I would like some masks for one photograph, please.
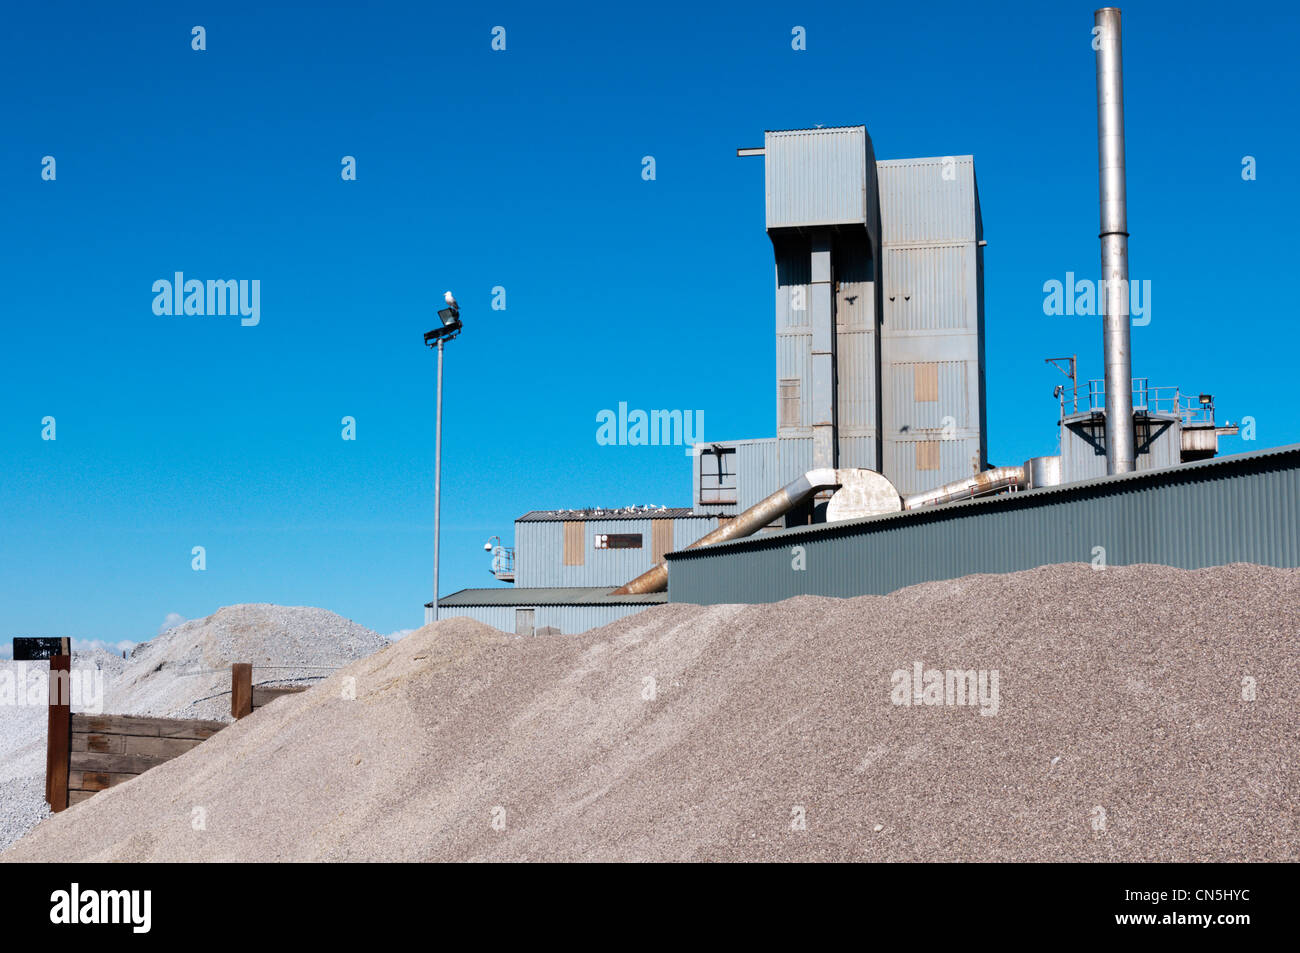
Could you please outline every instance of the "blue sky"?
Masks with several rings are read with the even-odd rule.
[[[323,606],[385,633],[418,625],[431,588],[434,358],[420,340],[446,287],[461,299],[467,330],[447,349],[442,591],[492,583],[481,544],[530,508],[690,502],[689,466],[679,448],[598,446],[595,413],[618,406],[704,410],[707,438],[769,437],[775,424],[771,246],[763,231],[763,162],[734,156],[769,129],[866,123],[879,158],[974,154],[985,226],[989,456],[995,465],[1055,451],[1055,372],[1043,358],[1078,352],[1084,377],[1102,375],[1096,319],[1043,316],[1044,281],[1099,272],[1092,5],[1079,3],[769,4],[623,6],[221,3],[112,5],[50,2],[12,8],[0,40],[0,194],[6,358],[0,380],[0,637],[58,635],[109,641],[149,639],[170,612],[190,619],[240,601]],[[1299,210],[1295,7],[1262,2],[1241,17],[1219,4],[1124,4],[1132,277],[1153,281],[1152,323],[1134,331],[1135,374],[1217,395],[1220,418],[1256,417],[1258,441],[1224,440],[1226,453],[1300,441],[1286,356],[1295,350],[1293,233]],[[152,283],[179,270],[191,277],[259,279],[261,323],[243,328],[237,318],[154,315]],[[342,156],[356,157],[357,180],[340,179]],[[790,49],[793,26],[807,28],[807,50]],[[192,26],[206,27],[206,51],[191,50]],[[207,570],[191,570],[191,548],[205,546]],[[343,416],[357,419],[357,440],[341,440]],[[655,156],[656,180],[641,179],[642,156]],[[1257,157],[1258,179],[1241,178],[1245,155]],[[506,51],[490,49],[496,25],[506,27]],[[56,418],[57,440],[40,439],[45,416]],[[506,288],[506,310],[491,310],[493,287]],[[56,158],[55,181],[41,179],[45,155]]]

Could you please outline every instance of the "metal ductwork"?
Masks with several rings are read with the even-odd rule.
[[[999,467],[987,470],[968,478],[900,499],[891,483],[881,475],[870,470],[818,468],[810,471],[689,545],[686,549],[749,536],[769,525],[819,492],[843,487],[854,490],[849,499],[840,501],[841,518],[852,518],[957,501],[1009,489],[1023,488],[1026,484],[1026,469],[1022,467]],[[612,592],[619,595],[661,592],[668,588],[667,560],[662,560],[653,567]],[[828,507],[828,517],[836,510],[837,494]]]
[[[1129,284],[1121,27],[1121,10],[1109,7],[1095,11],[1095,26],[1100,202],[1100,229],[1102,276],[1105,283],[1104,300],[1105,434],[1108,474],[1125,473],[1135,470],[1135,441],[1133,420],[1129,304]]]
[[[1034,489],[1043,487],[1060,485],[1062,481],[1062,461],[1059,455],[1033,457],[1026,461],[1024,467],[1026,489]]]
[[[687,549],[751,535],[776,520],[820,491],[839,487],[843,481],[834,468],[820,468],[810,471],[689,545]],[[668,581],[667,562],[662,560],[652,568],[614,591],[614,595],[635,594],[666,591]]]
[[[998,467],[983,471],[968,478],[946,484],[936,488],[907,496],[903,500],[903,509],[909,510],[927,506],[948,503],[993,493],[1004,489],[1019,488],[1025,486],[1025,470],[1021,467]]]

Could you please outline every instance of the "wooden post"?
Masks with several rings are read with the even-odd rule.
[[[239,719],[252,713],[252,663],[233,663],[232,667],[231,712],[232,717]]]
[[[65,654],[50,658],[47,745],[46,798],[53,812],[62,812],[68,805],[68,792],[71,726],[70,695],[70,655]]]

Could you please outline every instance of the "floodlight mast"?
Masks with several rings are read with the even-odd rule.
[[[436,425],[435,450],[435,499],[432,621],[439,621],[439,561],[440,539],[440,494],[443,357],[444,344],[458,336],[463,327],[458,308],[448,307],[437,311],[443,326],[426,332],[424,338],[426,346],[436,347],[438,355],[437,370]]]

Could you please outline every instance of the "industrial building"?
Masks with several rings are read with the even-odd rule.
[[[514,521],[514,547],[490,543],[485,547],[492,553],[491,570],[496,579],[513,582],[513,588],[494,587],[462,590],[439,600],[438,618],[469,616],[508,632],[535,634],[582,632],[668,600],[665,592],[613,595],[614,588],[661,562],[670,551],[684,548],[718,526],[718,517],[694,512],[690,508],[634,507],[630,508],[535,511],[524,514]],[[433,606],[426,605],[426,622],[432,621]]]
[[[1113,564],[1147,561],[1194,568],[1241,559],[1279,566],[1298,566],[1296,507],[1300,449],[1293,447],[1217,460],[1218,438],[1237,429],[1216,422],[1212,395],[1155,386],[1131,372],[1120,11],[1108,8],[1096,12],[1104,378],[1080,381],[1075,357],[1050,359],[1068,378],[1057,390],[1059,451],[1012,466],[989,467],[986,410],[983,222],[972,155],[878,161],[865,125],[766,132],[762,146],[737,150],[765,163],[766,227],[774,257],[776,435],[697,443],[691,461],[691,508],[532,512],[515,521],[514,548],[491,544],[494,574],[514,587],[462,590],[427,606],[426,619],[462,614],[519,634],[580,632],[667,600],[698,603],[768,601],[806,593],[842,596],[884,592],[916,582],[1074,561]]]
[[[615,593],[611,590],[661,563],[668,552],[683,549],[812,468],[863,469],[880,472],[902,491],[911,492],[977,473],[986,467],[982,227],[972,156],[877,161],[865,126],[767,132],[763,148],[740,151],[765,158],[767,229],[775,253],[776,435],[698,444],[691,461],[693,507],[684,509],[547,511],[524,514],[515,521],[514,547],[492,546],[496,577],[513,582],[514,589],[468,589],[439,599],[438,617],[468,615],[510,632],[581,631],[668,599],[664,592]],[[826,500],[809,499],[763,528],[774,530],[823,518]],[[512,574],[499,571],[508,560]]]
[[[763,148],[742,149],[740,154],[764,158],[767,231],[775,251],[776,437],[755,440],[713,441],[701,447],[694,477],[694,504],[700,511],[734,516],[806,471],[816,468],[865,468],[882,473],[905,495],[978,472],[986,468],[982,224],[973,156],[877,161],[865,126],[766,132]],[[809,520],[809,512],[790,513],[789,524]]]

